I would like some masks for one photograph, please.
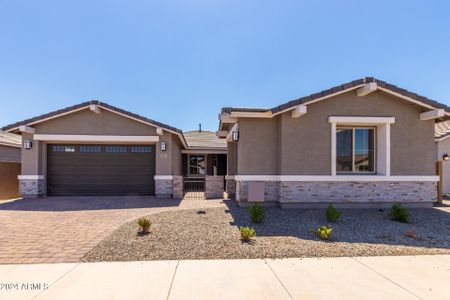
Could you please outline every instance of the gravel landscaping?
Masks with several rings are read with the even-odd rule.
[[[262,224],[252,224],[245,208],[237,208],[234,204],[228,202],[228,207],[204,209],[202,213],[197,210],[182,210],[158,213],[148,216],[152,222],[149,235],[138,235],[137,221],[126,223],[84,256],[83,261],[124,261],[147,260],[202,259],[271,258],[305,257],[366,256],[438,254],[450,254],[450,208],[446,207],[427,209],[410,209],[410,223],[406,224],[389,220],[389,210],[365,209],[343,209],[340,220],[333,225],[333,236],[331,241],[323,241],[310,232],[310,228],[316,228],[322,225],[328,225],[324,209],[313,209],[307,210],[270,208],[266,209],[266,217]],[[253,226],[258,234],[251,243],[244,243],[240,241],[239,226]],[[414,237],[405,236],[407,231],[413,232]]]

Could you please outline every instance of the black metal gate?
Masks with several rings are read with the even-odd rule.
[[[184,199],[191,199],[196,200],[201,199],[205,199],[205,178],[203,177],[184,177],[183,185],[183,189]]]

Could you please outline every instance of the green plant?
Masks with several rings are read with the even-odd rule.
[[[340,217],[341,213],[342,212],[340,212],[334,208],[334,206],[330,203],[326,211],[326,216],[328,221],[333,223],[338,221]]]
[[[316,229],[318,230],[310,229],[311,232],[316,234],[320,239],[325,240],[330,240],[332,236],[332,228],[329,226],[322,226],[318,228]]]
[[[147,218],[141,217],[143,218],[139,218],[137,223],[138,223],[139,228],[141,233],[146,234],[148,233],[152,223],[151,222],[148,218]]]
[[[241,240],[245,241],[249,241],[252,237],[256,236],[256,232],[254,228],[252,227],[239,227],[240,234],[241,236]]]
[[[409,219],[409,212],[407,208],[398,203],[395,203],[392,207],[390,213],[391,220],[392,220],[404,223],[408,223]]]
[[[265,209],[258,204],[256,202],[255,204],[251,206],[248,208],[248,212],[253,223],[260,223],[263,219],[265,215]]]

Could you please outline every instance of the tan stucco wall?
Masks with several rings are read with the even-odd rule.
[[[172,155],[172,174],[175,175],[182,175],[182,156],[181,152],[182,146],[180,141],[178,137],[172,135],[172,151],[171,149]]]
[[[278,118],[267,119],[243,118],[239,120],[239,141],[237,144],[237,173],[241,175],[249,175],[268,174],[266,175],[278,174],[278,152],[279,154],[278,140],[279,136],[278,131]]]
[[[156,131],[155,127],[144,124],[108,111],[104,110],[100,114],[96,114],[88,109],[79,111],[35,125],[36,133],[57,134],[80,134],[103,135],[155,135]]]
[[[291,118],[290,112],[283,114],[279,117],[268,119],[239,119],[240,140],[238,144],[238,173],[242,175],[248,174],[317,175],[331,175],[331,126],[328,120],[328,116],[395,116],[395,124],[391,125],[391,175],[434,175],[435,150],[434,141],[434,120],[419,121],[419,113],[427,110],[382,92],[376,92],[364,97],[357,97],[355,90],[341,95],[309,105],[307,113],[299,118]]]
[[[20,163],[21,161],[21,148],[8,146],[0,145],[0,162],[11,162]]]
[[[442,164],[442,185],[443,193],[450,193],[450,161],[443,161]],[[450,138],[448,138],[436,144],[437,148],[437,154],[436,161],[438,160],[442,160],[442,155],[446,154],[450,155]]]

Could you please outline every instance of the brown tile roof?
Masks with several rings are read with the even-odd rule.
[[[269,111],[274,114],[293,107],[300,104],[306,104],[311,101],[343,91],[347,90],[365,83],[376,82],[378,86],[389,90],[430,106],[444,109],[448,112],[450,112],[450,107],[436,101],[401,88],[373,77],[366,77],[360,79],[345,83],[319,92],[290,101],[270,109],[252,108],[235,108],[227,107],[222,109],[222,112],[229,113],[233,111],[258,112],[267,112]]]
[[[99,105],[122,114],[154,125],[177,133],[182,134],[182,130],[176,128],[153,120],[130,112],[113,106],[106,103],[95,100],[91,100],[75,105],[71,106],[58,110],[48,113],[31,118],[15,123],[6,126],[1,129],[5,131],[11,130],[17,128],[22,125],[26,125],[32,123],[61,114],[65,113],[85,107],[89,106],[90,104],[94,104]]]
[[[21,136],[3,131],[0,130],[0,145],[3,145],[15,147],[21,147],[22,140]]]
[[[200,131],[190,131],[183,133],[189,147],[198,148],[226,148],[227,144],[226,140],[218,138],[215,132],[207,131]]]

